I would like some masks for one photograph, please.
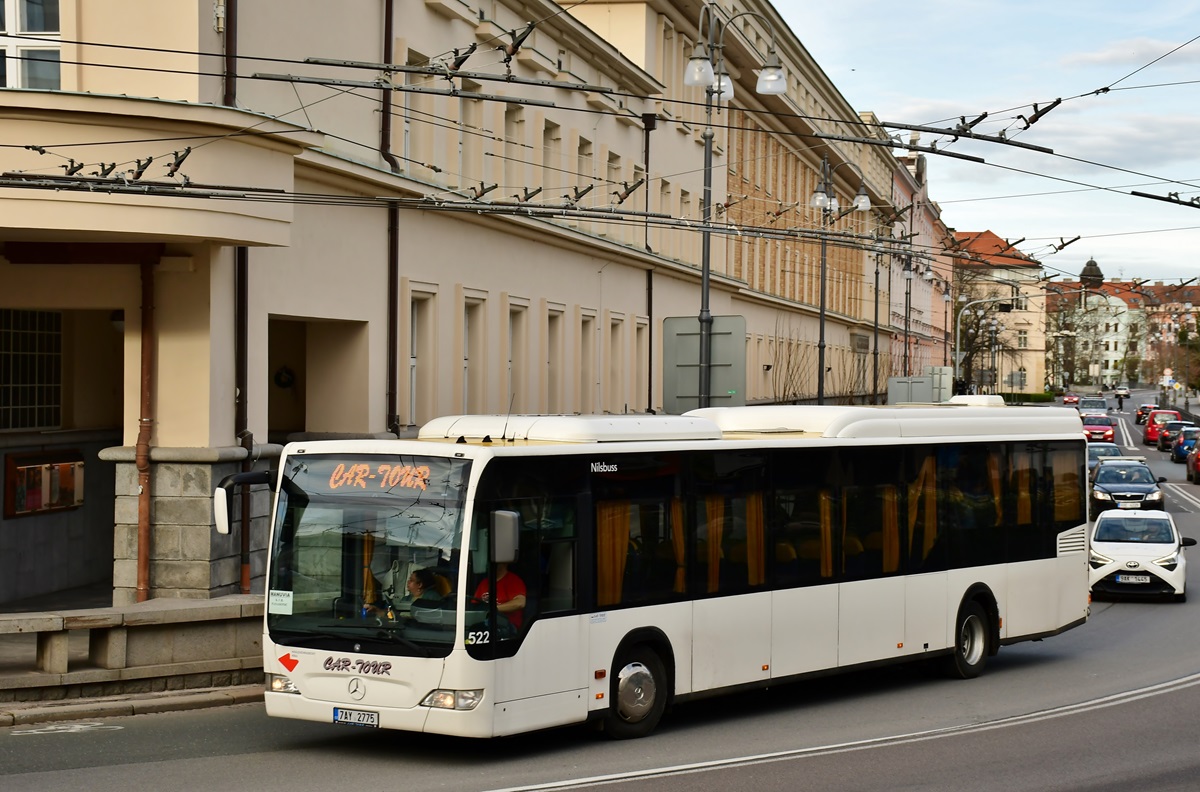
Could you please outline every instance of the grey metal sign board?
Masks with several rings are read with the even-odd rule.
[[[670,414],[680,414],[699,407],[699,363],[700,329],[698,317],[668,317],[664,319],[663,342],[663,379],[664,411]],[[713,316],[711,345],[710,406],[744,406],[746,402],[746,322],[743,316]]]

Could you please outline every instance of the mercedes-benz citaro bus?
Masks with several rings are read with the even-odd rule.
[[[883,663],[937,659],[953,677],[974,678],[1002,645],[1048,637],[1086,622],[1089,604],[1084,442],[1074,409],[947,405],[888,407],[774,406],[701,409],[684,415],[466,415],[437,418],[420,429],[418,439],[300,441],[285,446],[276,472],[231,475],[213,496],[218,530],[229,531],[229,493],[236,484],[269,483],[274,490],[263,642],[267,712],[274,717],[485,738],[596,719],[616,738],[649,734],[673,701]]]

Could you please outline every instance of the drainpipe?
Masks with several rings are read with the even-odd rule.
[[[241,465],[241,472],[246,473],[252,471],[254,439],[248,427],[248,247],[239,245],[235,250],[235,390],[235,434],[246,453]],[[242,486],[240,490],[241,514],[239,530],[240,535],[241,589],[242,594],[251,593],[250,548],[252,519],[250,486]]]
[[[229,107],[236,106],[237,82],[237,36],[238,14],[237,0],[225,0],[225,7],[223,20],[225,53],[224,64],[224,81],[223,104]]]
[[[253,453],[254,440],[248,426],[248,246],[237,246],[235,250],[235,399],[235,434],[246,453],[241,465],[241,472],[250,472],[253,468]],[[223,104],[229,107],[236,107],[237,95],[238,7],[236,0],[224,0],[224,44],[225,50]],[[240,589],[243,594],[251,592],[250,546],[252,518],[250,488],[244,485],[240,490]]]
[[[150,468],[150,441],[154,419],[152,409],[152,386],[154,370],[154,348],[156,337],[155,333],[153,300],[154,290],[154,262],[144,261],[140,263],[142,293],[141,316],[141,372],[139,429],[136,444],[136,467],[138,474],[137,586],[136,597],[138,603],[150,599],[151,507]]]
[[[398,436],[400,432],[398,410],[398,338],[399,316],[399,204],[389,200],[387,207],[387,374],[386,416],[387,429]],[[380,153],[393,173],[400,173],[400,163],[391,151],[392,125],[392,90],[384,88],[381,95],[381,110]],[[393,63],[394,55],[393,45],[395,30],[394,0],[384,0],[384,26],[383,61],[387,64]]]
[[[654,270],[652,266],[646,273],[646,296],[648,320],[648,339],[646,413],[653,413],[653,351],[654,347],[653,280]],[[656,127],[657,119],[655,113],[643,113],[641,117],[644,129],[644,164],[646,199],[645,208],[648,216],[650,207],[650,169],[651,133]],[[645,250],[652,252],[649,239],[649,216],[645,222]]]

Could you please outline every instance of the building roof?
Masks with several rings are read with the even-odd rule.
[[[970,259],[962,263],[966,266],[985,266],[1010,268],[1019,267],[1040,268],[1039,262],[1020,251],[991,231],[971,232],[961,232],[955,231],[953,235],[959,251],[969,255]]]

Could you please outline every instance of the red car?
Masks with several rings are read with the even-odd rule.
[[[1143,444],[1148,445],[1153,444],[1157,444],[1159,435],[1163,426],[1169,421],[1176,421],[1181,420],[1181,415],[1178,411],[1172,410],[1160,410],[1151,411],[1147,416],[1143,436]]]
[[[1063,405],[1078,405],[1079,401],[1079,397],[1077,393],[1069,392],[1063,395]]]
[[[1105,415],[1089,414],[1082,416],[1084,435],[1089,442],[1105,442],[1110,443],[1114,442],[1114,436],[1116,419]]]

